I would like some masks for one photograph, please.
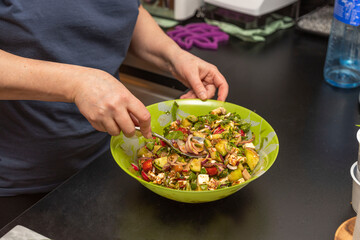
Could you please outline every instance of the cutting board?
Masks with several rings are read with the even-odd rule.
[[[334,240],[353,240],[353,234],[355,225],[356,217],[352,217],[354,218],[349,219],[340,225],[335,234],[335,236]]]

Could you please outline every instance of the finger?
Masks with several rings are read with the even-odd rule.
[[[139,125],[140,125],[138,120],[136,118],[132,113],[129,113],[130,116],[134,124],[134,125],[139,127]],[[142,136],[141,130],[140,128],[140,133]],[[136,133],[138,133],[137,131]]]
[[[210,84],[206,86],[207,94],[209,100],[210,98],[211,100],[212,96],[213,98],[216,92],[216,87],[212,84]]]
[[[139,126],[140,126],[140,130],[144,137],[149,138],[153,137],[152,136],[151,129],[151,116],[149,112],[146,108],[139,100],[135,98],[129,106],[128,110],[133,117],[135,117],[136,121],[137,121]]]
[[[207,98],[207,92],[204,85],[199,76],[200,75],[193,76],[195,75],[191,75],[188,79],[192,89],[196,96],[202,100],[206,100]]]
[[[193,99],[197,98],[197,97],[193,91],[191,90],[181,96],[180,98],[183,99]]]
[[[190,98],[187,96],[190,96],[192,91],[190,90],[184,94],[180,96],[180,99]]]
[[[119,126],[118,125],[115,121],[115,120],[111,118],[107,118],[107,120],[106,121],[102,123],[103,127],[106,131],[107,132],[111,135],[113,136],[117,136],[119,135],[121,131]]]
[[[129,113],[130,116],[135,126],[139,126],[139,122],[137,118],[136,120],[136,117],[131,113]]]
[[[218,89],[218,96],[217,100],[221,101],[225,101],[228,95],[229,89],[228,83],[227,82],[223,75],[221,73],[217,73],[214,80],[215,85]]]
[[[117,111],[120,112],[114,117],[115,119],[116,124],[118,125],[125,136],[129,138],[130,137],[134,136],[135,132],[135,126],[130,116],[127,112],[126,110],[122,111]],[[121,112],[121,114],[119,113]]]

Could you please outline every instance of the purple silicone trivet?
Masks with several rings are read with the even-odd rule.
[[[223,32],[216,26],[210,25],[206,23],[194,23],[183,26],[176,26],[175,29],[167,32],[168,36],[172,38],[179,46],[185,49],[189,49],[193,46],[196,46],[200,48],[209,49],[217,49],[220,42],[227,42],[229,38],[229,35]]]

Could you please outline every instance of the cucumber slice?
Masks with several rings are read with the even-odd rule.
[[[167,157],[161,157],[159,158],[158,158],[154,160],[154,164],[158,166],[160,169],[161,171],[163,167],[167,162]]]
[[[259,156],[254,150],[247,148],[245,150],[246,162],[252,172],[254,168],[255,168],[259,161]]]
[[[237,169],[233,171],[228,175],[228,180],[232,182],[234,182],[238,180],[243,177],[242,172],[242,170],[241,169]]]
[[[195,158],[191,160],[190,165],[190,169],[195,172],[200,172],[201,170],[201,163],[200,159],[196,158]]]

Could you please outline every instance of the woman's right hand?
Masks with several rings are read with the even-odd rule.
[[[151,128],[150,124],[151,120],[151,115],[142,102],[133,95],[124,85],[111,75],[101,70],[91,69],[85,68],[77,80],[77,84],[73,94],[73,100],[81,112],[91,124],[94,128],[100,131],[107,132],[111,135],[115,136],[120,134],[121,130],[125,136],[130,137],[135,134],[135,125],[140,126],[142,134],[147,138],[151,138]]]
[[[102,70],[74,65],[25,58],[8,53],[4,51],[0,50],[0,100],[30,100],[51,101],[74,102],[82,113],[95,129],[108,133],[114,136],[123,131],[125,136],[129,137],[135,134],[134,124],[139,125],[142,133],[147,138],[151,138],[150,114],[143,104],[134,96],[116,78]]]

